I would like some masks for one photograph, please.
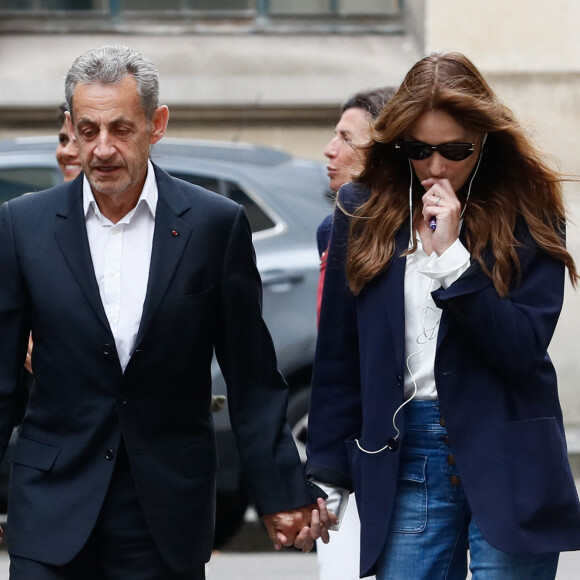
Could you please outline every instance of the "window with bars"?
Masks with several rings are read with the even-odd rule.
[[[401,0],[165,0],[161,2],[157,0],[0,0],[0,11],[25,12],[29,13],[57,11],[94,12],[113,14],[119,14],[135,12],[152,13],[161,12],[174,13],[177,18],[185,13],[202,15],[209,12],[213,17],[230,18],[238,14],[252,14],[256,17],[274,18],[279,17],[339,17],[343,18],[358,17],[386,17],[399,14],[401,7]]]

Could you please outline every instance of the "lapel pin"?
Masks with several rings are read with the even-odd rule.
[[[172,228],[171,233],[173,237],[177,237],[179,236],[179,232],[177,230],[173,229]]]

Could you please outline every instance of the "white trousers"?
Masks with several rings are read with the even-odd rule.
[[[359,580],[360,560],[360,523],[354,494],[351,494],[338,531],[330,531],[330,541],[327,545],[318,539],[317,544],[317,555],[319,571],[319,580]]]

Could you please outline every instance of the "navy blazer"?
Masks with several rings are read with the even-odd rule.
[[[320,256],[327,251],[332,227],[333,214],[328,214],[323,220],[318,227],[316,235],[319,255]]]
[[[580,505],[568,461],[555,372],[547,352],[562,306],[565,270],[563,264],[540,250],[523,222],[518,222],[515,233],[521,265],[521,282],[513,281],[508,297],[501,299],[477,261],[447,289],[440,288],[431,294],[442,312],[434,368],[440,408],[447,425],[450,443],[472,512],[484,538],[496,548],[513,553],[537,553],[580,549]],[[315,479],[355,490],[361,519],[361,574],[372,575],[387,535],[397,481],[399,453],[388,449],[375,455],[364,454],[353,441],[357,437],[365,450],[381,449],[395,433],[391,418],[402,402],[405,359],[404,326],[404,288],[405,258],[400,255],[408,248],[409,228],[404,226],[397,235],[395,256],[390,265],[355,297],[348,288],[344,267],[350,220],[338,209],[334,218],[323,297],[310,412],[307,474]],[[351,210],[369,195],[360,185],[350,184],[341,189],[341,204]],[[399,414],[396,421],[404,441],[404,413]]]
[[[229,409],[245,472],[261,515],[313,503],[312,489],[305,482],[298,455],[286,423],[287,387],[278,371],[272,342],[261,315],[261,284],[254,257],[250,228],[243,207],[214,193],[173,178],[155,166],[159,193],[148,287],[135,349],[123,374],[93,270],[82,205],[82,178],[46,191],[17,198],[3,205],[0,216],[0,450],[3,454],[18,413],[20,376],[30,329],[34,340],[33,366],[36,384],[15,449],[9,499],[10,553],[59,566],[71,560],[87,540],[103,502],[121,439],[125,442],[139,497],[156,544],[169,565],[179,572],[207,562],[212,546],[217,455],[210,405],[211,385],[210,365],[214,349],[228,386]]]

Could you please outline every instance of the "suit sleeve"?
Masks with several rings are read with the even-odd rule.
[[[261,307],[262,295],[260,276],[256,266],[250,227],[244,210],[240,207],[227,244],[222,277],[220,330],[216,342],[216,355],[227,385],[230,416],[244,471],[258,511],[261,515],[292,509],[313,503],[318,496],[324,496],[317,487],[306,481],[296,447],[286,420],[288,388],[278,369],[273,343],[262,317]]]
[[[3,456],[13,428],[21,418],[22,410],[26,397],[25,385],[23,379],[23,369],[30,329],[30,312],[28,296],[18,262],[9,202],[5,203],[0,211],[0,376],[0,457]]]
[[[307,476],[319,481],[352,490],[345,445],[346,439],[361,432],[362,425],[359,349],[356,299],[350,290],[346,279],[345,268],[346,253],[350,221],[341,210],[337,208],[334,217],[324,284],[319,329],[314,367],[309,419],[309,428]],[[357,203],[349,186],[340,189],[341,205],[348,207]]]

